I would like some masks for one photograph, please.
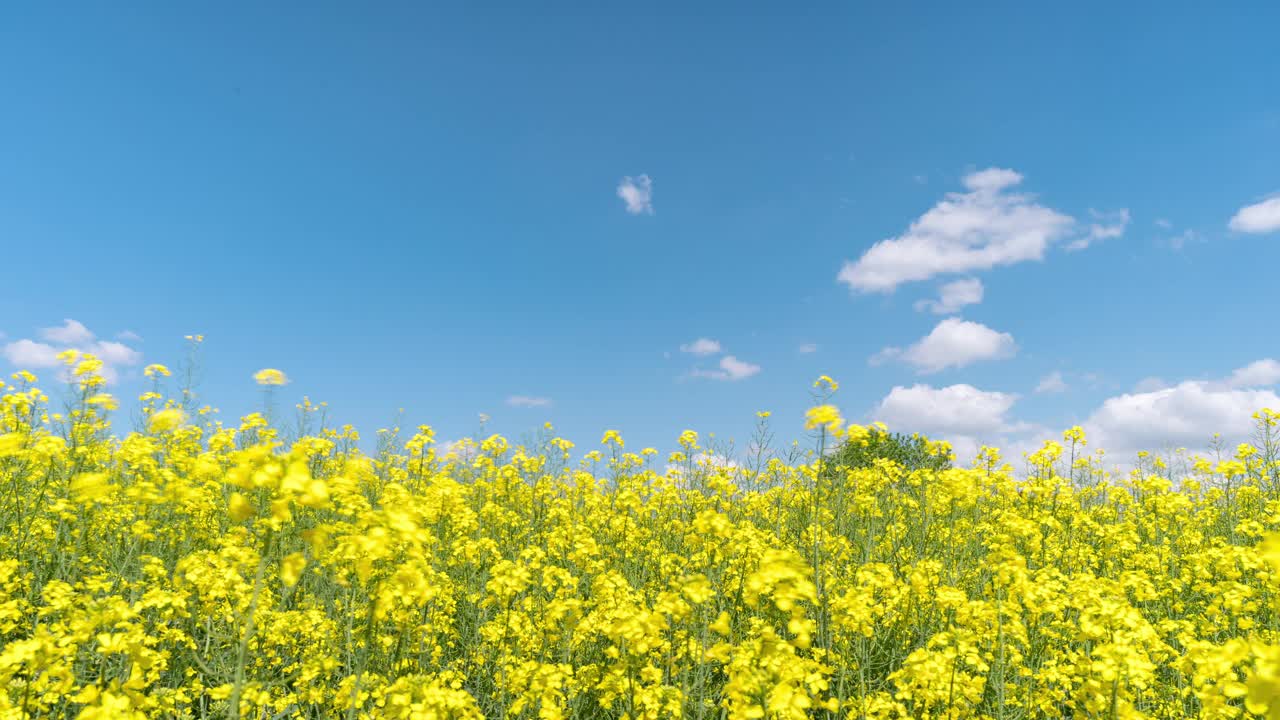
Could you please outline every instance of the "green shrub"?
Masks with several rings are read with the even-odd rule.
[[[951,467],[951,460],[945,455],[930,452],[929,443],[924,436],[885,432],[871,426],[866,437],[855,442],[845,442],[831,455],[831,467],[862,468],[872,466],[878,458],[891,460],[903,466],[907,471],[926,470],[940,471]]]

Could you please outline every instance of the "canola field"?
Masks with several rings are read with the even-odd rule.
[[[1280,545],[1271,535],[1280,524],[1280,413],[1259,408],[1255,442],[1187,462],[1184,470],[1147,455],[1132,474],[1109,475],[1078,428],[1026,458],[1007,458],[990,448],[947,469],[909,470],[889,460],[845,468],[823,450],[881,431],[844,423],[834,405],[818,402],[802,428],[778,430],[810,442],[809,451],[725,463],[686,430],[672,454],[631,446],[615,431],[587,449],[546,432],[522,447],[496,436],[445,450],[428,427],[381,434],[377,452],[361,453],[353,428],[325,426],[319,406],[304,402],[295,431],[256,413],[225,427],[184,394],[147,393],[132,416],[108,393],[93,357],[66,355],[72,397],[66,408],[50,401],[27,372],[4,384],[0,420],[0,718],[718,718],[1280,718]],[[286,379],[278,370],[256,376],[268,393]],[[147,367],[159,389],[167,368]]]

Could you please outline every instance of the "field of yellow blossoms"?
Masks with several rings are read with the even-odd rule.
[[[359,452],[355,430],[323,426],[317,406],[304,402],[298,431],[277,429],[264,412],[225,427],[182,394],[147,393],[131,416],[107,393],[97,359],[67,353],[68,406],[50,402],[27,372],[4,384],[0,425],[0,718],[13,718],[1101,718],[1280,717],[1280,541],[1280,413],[1259,410],[1256,442],[1188,463],[1184,474],[1149,456],[1130,475],[1109,476],[1078,429],[1009,465],[991,448],[953,469],[909,472],[889,460],[854,469],[833,465],[823,446],[862,442],[873,429],[844,424],[833,405],[818,403],[794,434],[815,440],[813,451],[740,464],[711,461],[696,432],[684,432],[674,455],[632,448],[614,431],[589,453],[547,432],[520,448],[497,436],[444,452],[427,426],[402,439],[384,432],[375,455]],[[269,369],[256,377],[268,393],[286,378]],[[159,389],[168,369],[147,368]]]

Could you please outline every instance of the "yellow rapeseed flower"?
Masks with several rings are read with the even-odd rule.
[[[1105,468],[1097,452],[1063,455],[1085,439],[1073,428],[1014,466],[983,446],[972,467],[956,463],[947,442],[910,434],[910,456],[821,455],[758,431],[743,453],[711,434],[681,433],[664,468],[652,447],[626,454],[616,430],[579,463],[568,463],[572,443],[542,430],[520,446],[497,434],[436,448],[429,425],[403,440],[390,428],[367,453],[354,427],[320,422],[319,405],[304,398],[288,431],[260,412],[225,426],[205,408],[200,426],[183,428],[178,403],[148,392],[140,403],[150,432],[114,431],[95,374],[71,377],[73,402],[53,413],[48,397],[22,379],[0,391],[0,716],[110,719],[250,717],[525,718],[674,718],[689,715],[804,720],[825,713],[878,720],[913,718],[1280,718],[1280,421],[1260,410],[1251,433],[1234,433],[1201,454],[1147,454],[1129,472]],[[882,425],[847,426],[835,405],[806,412],[805,427],[854,442],[888,432]]]
[[[231,518],[237,522],[241,522],[254,516],[257,513],[253,506],[243,494],[239,492],[232,492],[228,501],[228,513]]]
[[[113,410],[118,409],[119,405],[118,401],[112,395],[105,393],[99,393],[89,397],[86,401],[87,404],[92,406],[99,407],[105,410]]]
[[[4,457],[17,454],[23,448],[27,441],[27,437],[21,433],[11,432],[10,433],[0,434],[0,457]]]
[[[170,370],[164,365],[160,364],[148,364],[144,370],[144,376],[153,378],[156,377],[169,377],[171,374]]]
[[[287,587],[292,587],[297,584],[303,571],[307,565],[307,561],[304,553],[296,552],[286,556],[281,560],[280,573],[280,578],[283,584]]]
[[[153,433],[166,433],[178,429],[185,421],[185,415],[182,410],[175,408],[170,408],[158,411],[152,415],[148,423],[148,429]]]
[[[814,387],[829,392],[836,392],[839,388],[839,384],[828,375],[821,375],[813,384]]]
[[[805,427],[809,430],[825,429],[829,434],[838,435],[843,424],[843,419],[838,409],[833,405],[828,404],[812,407],[806,413]]]
[[[267,368],[261,370],[254,374],[254,379],[257,384],[267,386],[278,386],[286,384],[288,380],[286,376],[282,371],[272,368]]]

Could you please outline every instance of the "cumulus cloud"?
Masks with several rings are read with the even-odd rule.
[[[927,310],[935,314],[952,314],[969,305],[980,303],[984,296],[984,287],[981,281],[975,278],[966,278],[943,284],[939,290],[939,298],[935,300],[919,300],[913,306],[918,312]]]
[[[707,356],[722,353],[722,345],[717,340],[706,338],[699,338],[689,343],[683,344],[680,347],[681,352],[692,354],[698,356]]]
[[[1215,389],[1206,383],[1187,381],[1173,387],[1142,393],[1125,394],[1107,399],[1088,419],[1085,426],[1095,444],[1113,453],[1122,453],[1140,450],[1161,450],[1171,446],[1182,446],[1202,450],[1216,432],[1230,443],[1247,439],[1252,428],[1252,414],[1262,407],[1280,407],[1280,398],[1273,391],[1257,389]]]
[[[1094,242],[1121,237],[1130,221],[1130,214],[1128,208],[1109,213],[1099,212],[1091,209],[1090,214],[1093,220],[1090,224],[1088,232],[1083,236],[1072,241],[1066,245],[1066,249],[1070,251],[1082,250],[1090,246]]]
[[[1272,386],[1280,382],[1280,361],[1270,358],[1266,358],[1252,363],[1244,367],[1235,370],[1225,381],[1226,385],[1231,388],[1256,387]]]
[[[1,352],[11,365],[21,369],[39,369],[61,366],[57,356],[60,352],[71,349],[97,356],[103,363],[101,374],[110,384],[119,380],[119,367],[136,365],[141,361],[142,353],[121,342],[100,340],[83,324],[75,320],[65,319],[62,325],[40,329],[37,334],[43,342],[27,338],[21,339],[5,344]]]
[[[942,274],[971,272],[1043,258],[1050,245],[1069,235],[1075,225],[1072,217],[1038,203],[1031,195],[1014,192],[1010,189],[1022,182],[1023,176],[1010,169],[990,168],[967,175],[963,180],[966,192],[952,192],[911,224],[905,233],[876,243],[856,261],[845,262],[837,278],[858,292],[890,292],[903,283],[924,280]]]
[[[809,354],[817,352],[818,348],[818,345],[813,343],[804,343],[799,346],[798,352],[802,354]]]
[[[732,355],[726,355],[720,360],[718,369],[712,370],[696,369],[691,372],[691,376],[722,381],[739,381],[754,376],[762,370],[761,366],[740,360]]]
[[[1268,358],[1240,367],[1222,379],[1186,381],[1171,386],[1154,377],[1144,379],[1134,391],[1106,399],[1082,422],[1093,448],[1105,448],[1109,462],[1123,468],[1138,450],[1163,451],[1182,446],[1194,452],[1206,452],[1215,433],[1229,446],[1250,440],[1254,427],[1253,414],[1262,407],[1280,408],[1280,398],[1275,387],[1280,381],[1280,361]],[[983,443],[1000,446],[1006,458],[1015,458],[1038,447],[1040,439],[1053,439],[1058,435],[1047,428],[1011,418],[1011,411],[1019,397],[1015,394],[984,391],[963,383],[942,388],[919,383],[911,387],[896,386],[870,413],[873,419],[884,421],[895,431],[924,433],[933,438],[950,441],[963,462]],[[1050,373],[1039,385],[1053,385],[1059,373]]]
[[[955,318],[948,318],[941,321],[927,336],[904,350],[896,347],[885,348],[871,358],[869,363],[876,365],[892,360],[899,359],[913,366],[922,374],[934,373],[952,367],[963,367],[979,361],[1012,357],[1018,349],[1011,334],[996,331],[982,324]]]
[[[652,195],[652,179],[646,174],[642,174],[636,177],[625,176],[616,189],[617,196],[624,201],[627,212],[634,215],[643,214],[653,214]]]
[[[514,395],[508,397],[506,402],[509,406],[521,408],[549,407],[552,403],[551,398],[521,395]]]
[[[922,383],[910,387],[895,386],[873,411],[874,419],[885,422],[891,429],[907,432],[921,432],[938,436],[955,435],[969,436],[1002,432],[1014,429],[1005,417],[1016,401],[1017,395],[1002,392],[984,391],[966,383],[937,388]]]
[[[1230,229],[1240,232],[1259,234],[1272,232],[1280,230],[1280,195],[1275,195],[1257,203],[1243,207],[1230,219],[1229,224]]]
[[[1154,378],[1145,379],[1135,391],[1107,399],[1091,415],[1084,426],[1098,445],[1113,453],[1126,453],[1141,450],[1162,450],[1171,446],[1203,451],[1215,433],[1220,433],[1225,441],[1233,443],[1247,440],[1253,428],[1252,414],[1263,407],[1280,408],[1280,397],[1268,387],[1280,382],[1280,363],[1273,359],[1263,359],[1237,369],[1224,379],[1215,381],[1185,381],[1173,386],[1159,387],[1162,383]]]
[[[894,432],[921,432],[935,440],[945,440],[951,444],[957,460],[963,464],[973,459],[982,445],[999,447],[1006,458],[1018,458],[1023,451],[1036,449],[1036,438],[1054,436],[1043,427],[1010,419],[1009,412],[1018,399],[1016,394],[981,390],[965,383],[938,388],[919,384],[910,387],[896,386],[872,412],[873,419],[885,422]]]
[[[1035,393],[1040,394],[1064,392],[1068,388],[1063,375],[1060,371],[1054,371],[1041,379],[1035,389]]]
[[[39,334],[41,338],[51,343],[65,347],[72,347],[86,344],[94,341],[94,335],[86,326],[79,322],[71,319],[64,319],[64,325],[40,329]]]
[[[60,364],[56,356],[61,350],[50,345],[34,341],[30,339],[21,339],[6,345],[3,351],[6,358],[14,366],[25,369],[34,369],[58,366]]]

